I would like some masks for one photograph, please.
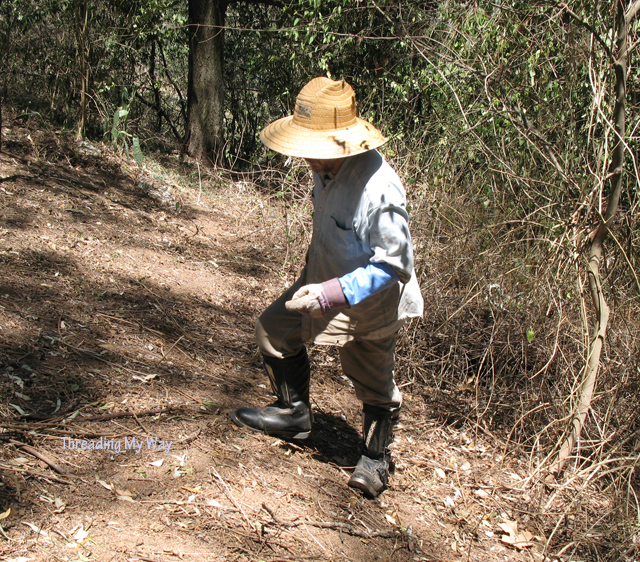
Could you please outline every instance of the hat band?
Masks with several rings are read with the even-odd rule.
[[[293,117],[293,123],[298,126],[312,130],[331,131],[345,130],[357,124],[357,116],[348,108],[344,108],[321,106],[314,107],[307,104],[298,103],[296,105]]]

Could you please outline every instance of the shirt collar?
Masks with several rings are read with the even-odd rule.
[[[323,186],[327,185],[336,178],[340,178],[344,176],[348,173],[347,170],[351,168],[358,155],[353,156],[349,157],[344,161],[337,174],[326,173],[328,174],[319,175],[318,176]]]

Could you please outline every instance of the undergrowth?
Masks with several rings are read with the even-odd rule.
[[[640,457],[640,424],[637,413],[640,355],[637,320],[640,316],[640,292],[631,263],[638,258],[638,222],[626,214],[616,225],[625,243],[608,242],[606,296],[613,312],[590,416],[569,465],[557,479],[549,477],[549,463],[569,430],[588,350],[592,315],[583,244],[594,224],[593,217],[582,217],[580,224],[570,222],[571,204],[558,204],[555,228],[544,227],[546,211],[531,207],[531,196],[507,186],[488,170],[446,170],[447,153],[432,152],[428,166],[411,161],[406,146],[385,150],[406,185],[416,270],[425,301],[425,317],[408,325],[401,333],[397,355],[397,379],[403,390],[428,402],[434,420],[492,437],[505,456],[528,458],[529,474],[526,486],[534,500],[534,518],[545,531],[548,555],[568,560],[635,561],[640,551],[640,511],[637,469]],[[300,260],[308,242],[310,227],[310,178],[303,164],[282,158],[255,177],[258,188],[277,193],[287,214],[287,235]]]

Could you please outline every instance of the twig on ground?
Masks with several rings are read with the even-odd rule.
[[[144,330],[154,334],[163,338],[165,334],[157,330],[152,329],[137,322],[130,321],[120,317],[108,315],[103,313],[98,312],[96,315],[119,321],[126,324],[133,325],[137,326]]]
[[[242,514],[250,530],[255,528],[244,511],[235,499],[232,493],[230,488],[215,469],[216,468],[211,467],[211,470],[215,476],[221,484],[224,492],[229,499]]]
[[[170,388],[183,396],[195,402],[196,403],[201,404],[201,400],[198,399],[179,388],[179,387],[174,386]]]
[[[211,504],[199,502],[191,502],[180,500],[139,500],[139,503],[144,504],[174,505],[178,506],[197,507],[204,507],[219,510],[223,510],[227,512],[240,513],[240,509],[234,507],[218,506],[212,506]],[[149,479],[142,478],[141,481],[149,481]],[[133,478],[129,478],[129,480],[133,480]]]
[[[92,350],[79,348],[72,345],[62,340],[62,339],[49,336],[45,336],[51,341],[63,345],[73,352],[81,356],[87,356],[93,359],[118,369],[143,377],[148,377],[150,374],[125,367],[124,365],[118,364],[103,358],[98,352]],[[132,362],[144,365],[142,362],[131,357],[126,358]]]
[[[151,435],[151,433],[140,420],[136,414],[133,410],[130,410],[133,417],[138,424],[143,430],[147,435]]]
[[[185,335],[183,334],[175,341],[167,351],[166,353],[162,351],[162,355],[161,357],[156,363],[156,365],[159,365],[169,354],[177,345],[184,337]]]
[[[195,432],[179,440],[172,439],[173,445],[177,444],[182,443],[187,443],[197,438],[201,432],[201,428],[197,428]]]
[[[47,464],[51,468],[63,476],[70,477],[70,475],[62,468],[43,453],[32,447],[26,444],[13,440],[9,440],[10,443],[18,447],[27,453],[41,460]]]

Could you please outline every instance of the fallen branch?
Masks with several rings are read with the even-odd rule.
[[[284,521],[278,518],[273,511],[263,502],[262,507],[272,518],[277,525],[287,528],[308,525],[315,527],[336,530],[345,532],[353,536],[366,539],[379,538],[397,538],[403,536],[401,532],[397,531],[374,531],[369,533],[362,531],[347,523],[341,522],[327,522],[298,519],[291,521]]]
[[[54,474],[48,474],[33,470],[16,467],[13,467],[4,465],[0,465],[3,471],[13,472],[20,474],[25,474],[36,477],[41,478],[45,480],[57,482],[66,485],[72,485],[72,482],[59,477]]]
[[[121,412],[117,412],[109,414],[89,416],[81,418],[81,421],[104,421],[118,418],[129,417],[140,417],[160,414],[178,411],[184,412],[189,409],[184,404],[179,406],[171,406],[144,410],[137,412],[130,410]]]

